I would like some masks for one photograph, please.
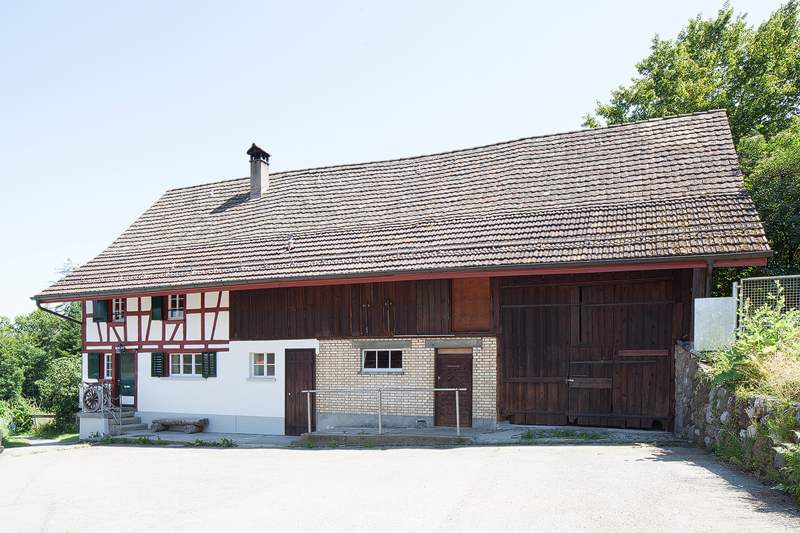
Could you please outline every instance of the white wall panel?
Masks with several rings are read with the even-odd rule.
[[[219,298],[219,292],[209,292],[204,294],[205,300],[204,304],[206,308],[210,308],[217,307],[218,302]]]
[[[90,299],[89,301],[85,301],[84,303],[86,311],[87,314],[91,314],[93,311],[93,303]]]
[[[142,307],[142,311],[150,311],[151,309],[151,298],[149,297],[142,297],[141,299]]]
[[[128,341],[133,342],[138,342],[138,321],[136,316],[131,317],[126,317],[126,321],[127,335]]]
[[[218,316],[216,328],[213,334],[213,340],[227,340],[229,337],[229,311],[221,311]]]
[[[227,291],[222,291],[221,293],[221,297],[219,305],[221,307],[229,307],[229,292]]]
[[[150,331],[149,336],[147,340],[152,341],[162,341],[162,321],[154,320],[150,320]]]
[[[167,322],[165,325],[164,334],[164,341],[168,341],[172,339],[172,335],[176,327],[176,324]]]
[[[86,331],[86,338],[87,342],[99,342],[100,340],[97,324],[92,322],[90,318],[85,325]]]
[[[186,319],[186,326],[187,330],[186,335],[186,340],[201,340],[202,331],[201,330],[201,313],[188,313]]]
[[[186,309],[200,309],[202,300],[202,293],[191,293],[186,295]]]
[[[126,303],[126,311],[134,312],[138,311],[138,298],[127,298]]]

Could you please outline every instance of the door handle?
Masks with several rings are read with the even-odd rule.
[[[575,382],[574,381],[574,379],[566,378],[565,379],[565,383]]]

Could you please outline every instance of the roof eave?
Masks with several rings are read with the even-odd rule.
[[[166,285],[126,290],[84,291],[47,295],[38,294],[30,299],[42,302],[57,302],[89,300],[99,297],[110,297],[116,295],[156,295],[173,293],[177,290],[188,293],[199,292],[215,288],[223,290],[238,287],[245,289],[273,287],[377,282],[389,278],[393,281],[458,277],[470,277],[526,275],[542,275],[560,273],[587,273],[592,272],[681,268],[702,268],[710,263],[718,267],[745,266],[763,266],[774,253],[770,251],[671,257],[660,257],[641,259],[561,262],[555,263],[524,264],[456,269],[429,269],[398,271],[388,271],[340,275],[296,276],[281,278],[263,278],[248,280],[225,281]]]

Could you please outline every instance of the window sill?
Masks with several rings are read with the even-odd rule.
[[[276,378],[274,377],[249,377],[245,379],[247,380],[245,381],[259,382],[276,382]]]
[[[358,374],[365,375],[402,375],[405,373],[401,370],[399,371],[385,370],[363,370],[358,372]]]
[[[164,380],[187,381],[198,381],[208,379],[201,376],[173,376],[172,375],[168,376],[159,378]]]

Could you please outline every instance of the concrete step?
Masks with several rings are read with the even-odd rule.
[[[137,417],[121,417],[120,421],[122,425],[141,424],[141,417],[135,416]],[[109,424],[112,425],[116,425],[115,419],[110,419]]]
[[[122,433],[123,435],[131,433],[135,433],[144,430],[148,429],[147,425],[143,423],[138,424],[122,425]],[[109,427],[109,431],[112,435],[116,433],[116,426],[110,425]]]

